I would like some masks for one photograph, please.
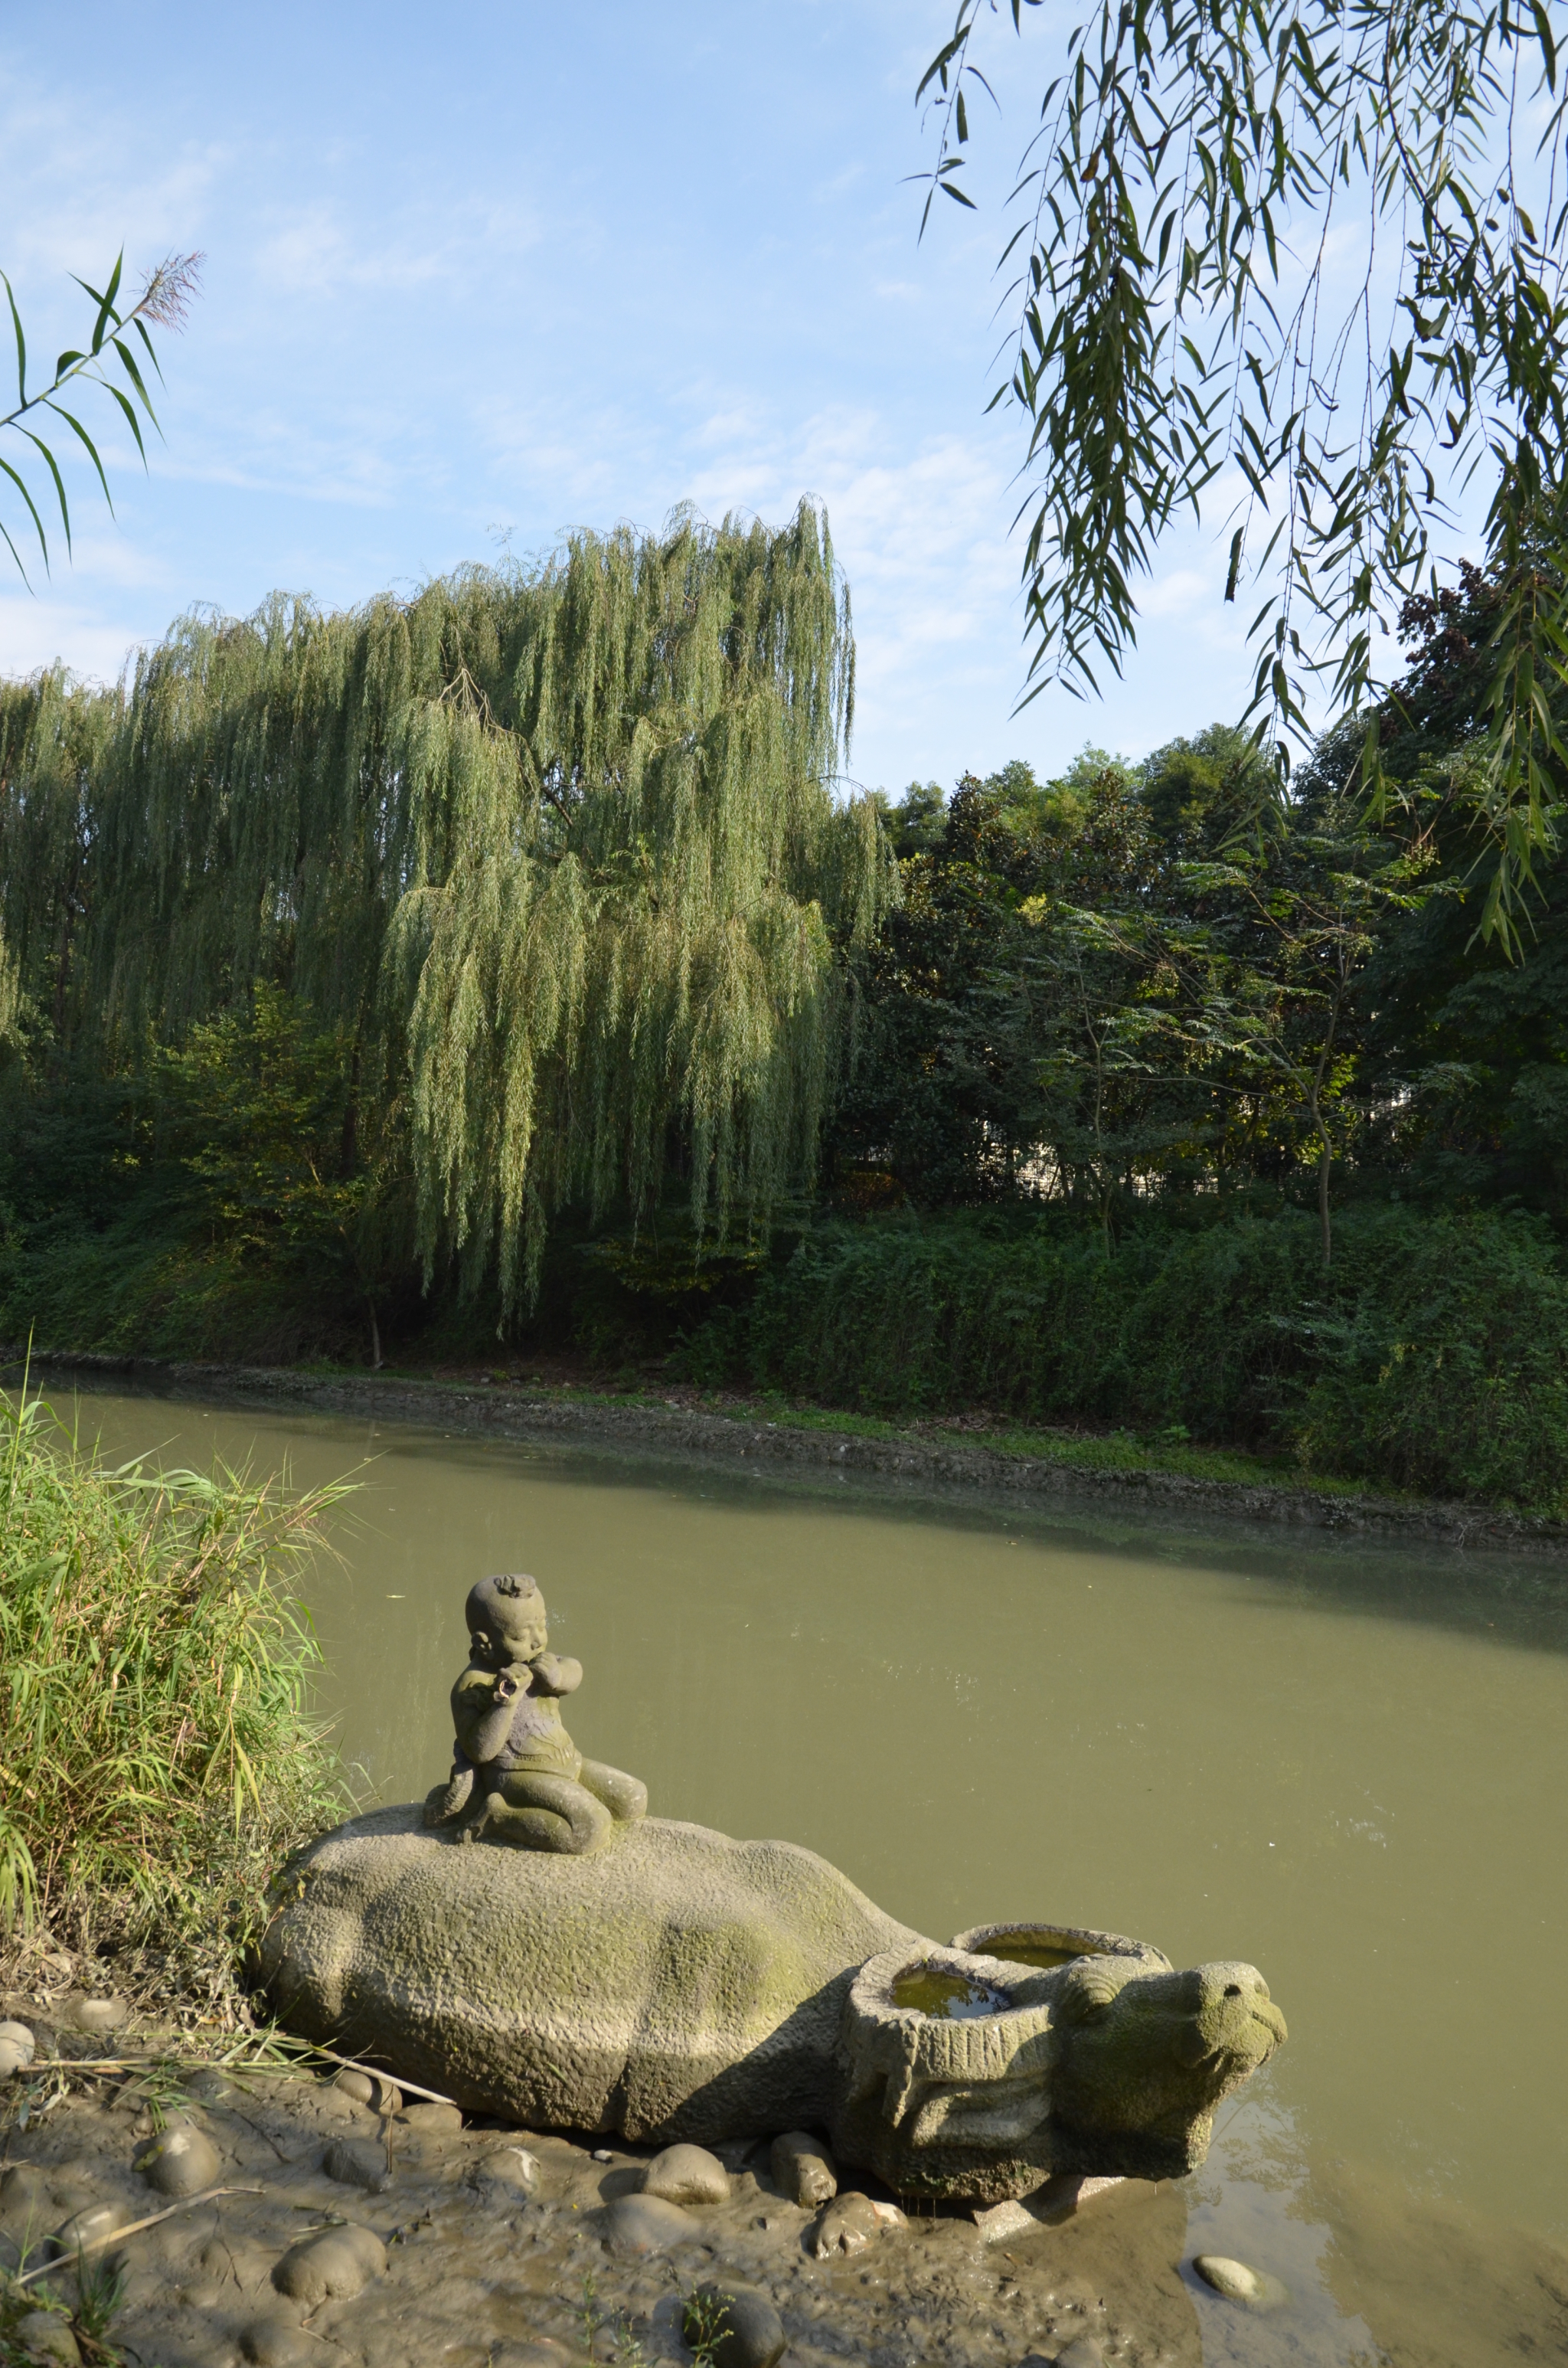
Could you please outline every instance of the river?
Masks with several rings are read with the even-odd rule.
[[[567,1721],[579,1748],[645,1779],[653,1813],[806,1844],[836,1863],[892,1915],[937,1938],[1000,1918],[1099,1926],[1156,1942],[1178,1964],[1242,1956],[1260,1966],[1290,2021],[1290,2044],[1223,2113],[1208,2169],[1189,2182],[1189,2249],[1233,2252],[1282,2277],[1296,2297],[1288,2323],[1246,2319],[1192,2283],[1209,2361],[1485,2361],[1568,2355],[1568,1560],[1292,1541],[1264,1534],[881,1494],[824,1475],[820,1486],[358,1422],[92,1393],[77,1402],[82,1430],[116,1463],[135,1453],[206,1469],[215,1457],[310,1485],[355,1471],[361,1484],[307,1590],[327,1661],[323,1701],[362,1793],[384,1801],[422,1794],[449,1764],[448,1687],[465,1659],[464,1589],[489,1569],[533,1571],[551,1608],[551,1644],[585,1665]]]

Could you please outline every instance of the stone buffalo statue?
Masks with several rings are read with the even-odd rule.
[[[821,1857],[787,1842],[739,1842],[695,1825],[653,1819],[621,1827],[603,1852],[573,1858],[460,1843],[426,1827],[417,1804],[357,1817],[307,1847],[278,1877],[260,1970],[273,2009],[287,2028],[440,2090],[466,2108],[536,2126],[618,2133],[633,2141],[710,2143],[800,2128],[827,2131],[842,2162],[878,2173],[901,2194],[990,2203],[1024,2194],[1055,2171],[1156,2178],[1182,2174],[1204,2160],[1215,2106],[1282,2043],[1285,2024],[1256,1969],[1235,1963],[1176,1972],[1157,1951],[1119,1936],[1037,1925],[981,1928],[947,1949],[894,1922]]]

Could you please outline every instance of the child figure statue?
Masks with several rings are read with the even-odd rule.
[[[456,1738],[451,1779],[426,1797],[424,1818],[427,1826],[460,1825],[460,1839],[470,1843],[487,1834],[519,1848],[583,1855],[601,1849],[610,1839],[613,1823],[639,1820],[646,1814],[647,1790],[639,1781],[601,1763],[582,1759],[562,1723],[557,1699],[576,1690],[584,1675],[580,1662],[548,1651],[546,1607],[533,1577],[507,1573],[477,1582],[466,1599],[471,1659],[450,1691]]]

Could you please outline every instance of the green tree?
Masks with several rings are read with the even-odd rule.
[[[1256,582],[1257,663],[1252,712],[1280,754],[1324,677],[1346,714],[1376,702],[1378,638],[1429,571],[1464,487],[1476,478],[1489,489],[1484,562],[1502,590],[1487,643],[1486,763],[1471,807],[1492,843],[1494,888],[1482,924],[1514,942],[1525,882],[1553,840],[1551,768],[1562,756],[1550,695],[1568,662],[1568,389],[1561,147],[1568,98],[1556,91],[1560,0],[1515,10],[1436,0],[1102,0],[1066,32],[1013,192],[1020,217],[1004,250],[1013,324],[1008,373],[993,400],[1017,404],[1028,426],[1025,566],[1031,697],[1053,678],[1092,691],[1103,666],[1118,673],[1136,635],[1137,582],[1174,522],[1230,504],[1226,600]],[[920,80],[940,122],[925,213],[939,191],[963,203],[979,34],[1002,0],[960,0],[953,30]],[[1345,230],[1357,234],[1363,256],[1346,280],[1335,258]],[[1007,0],[1015,31],[1042,0]]]
[[[290,997],[263,981],[247,1010],[231,1011],[194,1028],[184,1045],[165,1051],[154,1071],[155,1128],[164,1161],[178,1163],[192,1234],[206,1235],[240,1267],[264,1270],[283,1289],[359,1300],[368,1315],[373,1368],[382,1363],[379,1310],[385,1294],[413,1265],[413,1232],[401,1108],[396,1099],[363,1110],[355,1090],[351,1048],[344,1033],[322,1031]]]
[[[13,690],[1,712],[0,871],[22,996],[58,1008],[54,1055],[110,1075],[203,1024],[249,1012],[257,983],[277,986],[345,1050],[355,1110],[401,1104],[426,1273],[454,1261],[472,1287],[494,1277],[506,1309],[532,1291],[551,1213],[569,1204],[639,1218],[675,1171],[701,1238],[763,1223],[779,1194],[809,1181],[840,1043],[848,951],[867,938],[893,883],[876,807],[832,794],[854,709],[848,603],[822,518],[806,504],[784,529],[677,514],[659,536],[584,534],[538,566],[472,572],[341,615],[277,599],[249,621],[191,616],[118,689],[82,700],[51,675]]]

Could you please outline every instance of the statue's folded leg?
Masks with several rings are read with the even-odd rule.
[[[602,1847],[610,1836],[612,1820],[607,1808],[581,1784],[565,1777],[513,1770],[502,1777],[499,1790],[490,1793],[475,1838],[482,1832],[513,1846],[563,1854],[587,1854]]]
[[[464,1769],[454,1775],[448,1784],[436,1786],[426,1796],[424,1806],[424,1823],[428,1827],[453,1821],[468,1804],[472,1789],[473,1779],[472,1770]]]
[[[604,1763],[585,1759],[580,1772],[580,1783],[603,1804],[617,1822],[636,1822],[646,1815],[648,1795],[646,1785],[640,1781]]]

